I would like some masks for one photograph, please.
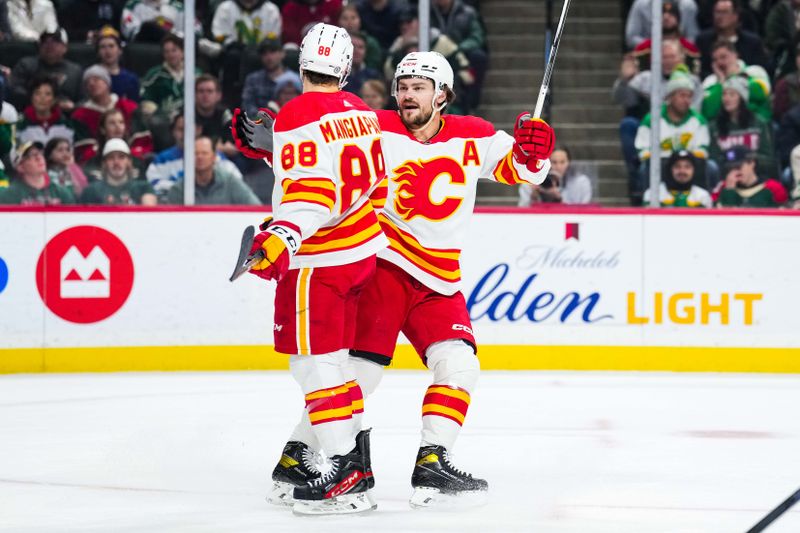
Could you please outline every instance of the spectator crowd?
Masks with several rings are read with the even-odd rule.
[[[196,20],[185,22],[182,3],[176,0],[3,0],[0,7],[0,204],[46,205],[73,204],[150,205],[183,203],[184,95],[184,34],[194,34],[197,52],[195,85],[195,187],[197,204],[269,204],[274,177],[269,166],[240,156],[230,135],[231,110],[242,106],[249,114],[266,107],[276,111],[302,92],[297,63],[301,38],[317,22],[335,23],[349,31],[354,45],[353,67],[345,89],[361,96],[374,110],[395,105],[388,91],[395,66],[402,56],[418,48],[418,7],[404,0],[219,0],[200,0],[195,3]],[[488,60],[484,26],[477,9],[477,0],[431,0],[432,48],[444,54],[454,69],[457,99],[448,112],[469,113],[478,105]]]
[[[664,0],[661,72],[651,72],[651,0],[632,0],[625,28],[625,52],[611,98],[625,110],[620,126],[620,139],[628,176],[631,204],[639,205],[657,195],[661,206],[699,207],[726,206],[759,207],[800,206],[800,18],[800,0]],[[651,83],[655,75],[663,97],[659,117],[650,116]],[[662,181],[658,192],[648,190],[650,165],[659,165]],[[656,119],[660,125],[660,154],[651,154],[651,127]]]

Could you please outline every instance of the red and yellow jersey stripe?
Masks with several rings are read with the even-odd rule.
[[[350,390],[346,384],[339,386],[315,391],[305,395],[306,408],[311,424],[314,425],[340,420],[344,420],[352,418],[353,409]]]
[[[430,415],[439,416],[450,419],[462,426],[470,403],[470,395],[466,390],[456,387],[435,384],[430,386],[427,390],[423,400],[422,413],[423,416]]]
[[[380,212],[384,207],[386,203],[388,194],[388,179],[384,178],[377,185],[370,196],[370,200],[376,212]]]
[[[506,157],[500,160],[493,170],[493,175],[497,182],[509,185],[523,183],[528,183],[528,181],[522,178],[519,174],[514,165],[513,155],[510,151]]]
[[[283,195],[281,199],[281,205],[294,202],[304,202],[317,204],[325,207],[332,212],[337,198],[336,186],[331,180],[323,178],[302,178],[297,180],[284,179],[281,183],[283,190]]]
[[[355,210],[334,226],[323,227],[310,237],[303,240],[301,246],[296,255],[300,257],[347,250],[358,247],[382,235],[380,225],[372,205],[369,201],[365,201],[361,207]]]
[[[381,213],[378,217],[384,233],[389,241],[388,249],[397,253],[426,273],[448,283],[455,283],[461,280],[459,259],[461,250],[453,249],[430,249],[425,247],[411,234],[400,229]]]

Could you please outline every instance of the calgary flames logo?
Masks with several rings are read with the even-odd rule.
[[[467,182],[463,169],[455,160],[448,158],[436,158],[426,161],[407,161],[393,170],[392,181],[397,184],[394,200],[394,207],[397,213],[404,219],[409,221],[418,216],[435,221],[442,220],[452,215],[459,207],[463,201],[463,197],[446,196],[438,203],[431,198],[431,190],[435,182],[441,178],[446,179],[452,185],[463,185]]]

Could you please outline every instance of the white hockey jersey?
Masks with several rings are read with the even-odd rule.
[[[289,268],[321,267],[352,263],[374,254],[387,244],[369,197],[380,182],[385,184],[385,165],[381,145],[381,130],[377,116],[361,99],[351,93],[341,91],[334,93],[310,92],[296,97],[282,108],[275,121],[273,167],[276,175],[272,198],[274,223],[283,225],[295,231],[302,245],[292,259]]]
[[[211,32],[215,40],[226,45],[235,42],[253,45],[259,44],[262,40],[271,35],[276,37],[281,35],[282,23],[280,11],[274,3],[266,1],[256,9],[249,11],[244,11],[238,3],[233,0],[224,0],[216,9],[212,23]]]
[[[396,111],[378,111],[383,137],[383,145],[388,177],[385,206],[379,217],[383,230],[389,240],[389,246],[377,255],[397,265],[429,288],[447,296],[460,291],[461,279],[459,258],[474,206],[478,178],[486,178],[504,184],[541,183],[549,171],[551,162],[543,161],[539,170],[534,174],[515,161],[512,155],[513,137],[502,131],[496,131],[490,123],[477,117],[450,115],[443,116],[440,131],[427,143],[418,142],[407,130]]]

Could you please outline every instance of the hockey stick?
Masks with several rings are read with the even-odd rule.
[[[759,533],[763,531],[778,518],[800,500],[800,489],[799,489],[774,509],[755,525],[745,533]]]
[[[569,7],[570,0],[564,0],[561,14],[557,28],[553,40],[538,97],[533,115],[533,118],[540,118],[542,113],[546,98],[549,91],[550,83],[557,53],[563,31],[566,18]]]
[[[262,250],[258,250],[255,254],[249,255],[254,239],[256,229],[252,226],[248,226],[243,232],[241,244],[235,268],[229,279],[231,283],[247,272],[256,264],[264,259],[264,254]]]

